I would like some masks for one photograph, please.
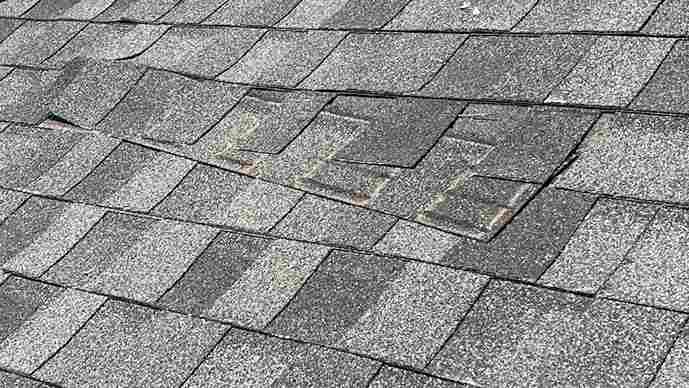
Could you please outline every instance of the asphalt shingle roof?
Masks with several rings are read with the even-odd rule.
[[[479,0],[287,0],[0,0],[0,387],[429,387],[689,387],[689,313],[688,240],[689,26],[686,0],[514,0],[506,2]]]

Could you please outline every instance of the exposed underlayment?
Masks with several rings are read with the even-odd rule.
[[[689,0],[386,0],[0,0],[0,387],[653,387],[689,387]]]

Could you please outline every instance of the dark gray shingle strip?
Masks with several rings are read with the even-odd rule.
[[[152,22],[157,20],[177,4],[180,0],[161,0],[157,1],[141,0],[115,0],[110,7],[109,7],[94,20],[99,21],[116,21],[120,20],[135,21]]]
[[[689,0],[666,0],[661,3],[656,11],[642,30],[644,33],[655,34],[686,35],[689,31]]]
[[[592,385],[638,387],[647,386],[686,317],[681,314],[628,304],[584,297],[501,281],[491,283],[471,310],[454,335],[428,368],[429,372],[461,382],[484,386],[508,386],[519,387],[542,386]]]
[[[15,69],[0,81],[0,119],[11,121],[33,124],[38,123],[47,117],[49,109],[48,106],[52,100],[52,89],[56,80],[60,77],[60,71],[46,70]]]
[[[376,29],[381,27],[407,4],[408,0],[394,0],[379,2],[364,0],[302,0],[288,16],[280,22],[279,26],[286,27],[309,28],[331,28],[354,29]]]
[[[0,44],[0,63],[15,65],[36,66],[54,54],[83,28],[87,25],[82,22],[56,21],[54,22],[36,21],[27,21],[18,28]]]
[[[689,41],[683,40],[679,40],[645,87],[635,99],[631,106],[632,109],[638,109],[682,113],[689,113],[689,71]]]
[[[272,26],[286,16],[301,0],[246,0],[244,1],[228,1],[219,9],[205,20],[203,24],[246,26]]]
[[[41,0],[22,16],[25,18],[34,19],[66,19],[89,20],[94,18],[107,9],[115,0]]]

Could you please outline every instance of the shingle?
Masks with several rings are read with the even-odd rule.
[[[22,322],[14,331],[4,337],[0,345],[0,365],[5,368],[30,374],[60,349],[98,309],[106,301],[105,297],[67,289],[52,292],[50,298],[36,308],[29,317]],[[13,288],[13,292],[35,287],[31,281],[13,279],[3,284],[2,288]]]
[[[153,67],[212,78],[216,77],[237,61],[263,34],[263,30],[222,27],[173,27],[140,56],[133,58],[133,62]]]
[[[268,329],[273,333],[299,339],[321,343],[416,367],[422,367],[449,336],[478,293],[487,278],[463,272],[425,264],[350,253],[336,252],[328,257],[293,300]]]
[[[48,280],[67,285],[153,303],[174,284],[211,241],[217,232],[214,228],[166,220],[147,219],[116,213],[108,213],[96,227],[43,277]]]
[[[70,19],[87,20],[92,19],[97,16],[112,4],[115,0],[41,0],[22,17],[33,19]]]
[[[192,144],[221,119],[226,112],[236,104],[244,93],[244,89],[221,82],[197,80],[170,72],[149,70],[119,104],[107,116],[98,126],[99,130],[118,136],[136,136],[167,143],[179,143]]]
[[[48,105],[51,100],[53,83],[58,79],[60,72],[56,71],[21,69],[15,69],[0,81],[0,119],[34,124],[43,120],[48,114]]]
[[[66,64],[56,84],[66,85],[57,92],[55,98],[49,106],[52,115],[83,128],[92,128],[111,111],[135,84],[144,73],[144,69],[131,64],[120,62],[101,61],[88,58],[77,58]]]
[[[689,245],[686,240],[686,235],[689,231],[689,214],[686,210],[663,208],[658,212],[650,226],[628,254],[624,261],[606,283],[601,291],[602,295],[610,296],[618,299],[680,310],[689,310],[689,289],[687,281],[687,254]]]
[[[494,273],[502,276],[534,281],[558,255],[565,246],[578,225],[591,208],[594,199],[588,195],[551,189],[544,189],[495,237],[489,243],[463,238],[442,259],[443,264],[478,270],[482,272]]]
[[[682,113],[689,113],[689,77],[687,70],[689,67],[689,41],[681,40],[676,42],[675,46],[667,57],[662,63],[657,71],[631,105],[635,109],[641,109]]]
[[[8,217],[17,209],[29,198],[29,194],[2,189],[0,189],[0,224]]]
[[[205,24],[232,25],[241,25],[270,26],[276,23],[289,13],[301,0],[247,0],[245,1],[228,1],[219,9],[203,22]]]
[[[689,365],[686,364],[689,359],[689,339],[687,336],[687,328],[685,327],[683,332],[675,343],[664,361],[662,368],[658,372],[649,388],[669,388],[685,386],[689,383]]]
[[[140,54],[168,30],[169,26],[160,25],[123,23],[107,23],[103,24],[90,24],[81,31],[53,56],[42,64],[49,66],[58,66],[77,57],[87,57],[112,60],[117,59],[129,58]]]
[[[429,371],[454,380],[489,387],[576,386],[608,386],[647,387],[673,338],[678,332],[685,317],[681,314],[609,301],[589,298],[500,281],[491,283],[460,325],[456,333],[430,365]]]
[[[530,181],[544,182],[563,163],[567,156],[597,117],[597,112],[562,108],[472,104],[466,108],[447,134],[449,136],[480,143],[495,145],[490,154],[475,167],[476,173],[488,176]]]
[[[369,386],[372,388],[390,388],[394,387],[401,388],[414,388],[418,387],[431,388],[459,388],[465,386],[435,378],[430,376],[388,366],[384,366]]]
[[[56,21],[52,22],[36,21],[27,21],[18,28],[0,44],[0,63],[4,64],[23,65],[38,65],[57,51],[82,29],[86,24],[82,22],[78,22]]]
[[[218,224],[256,231],[267,231],[277,223],[296,203],[303,194],[296,190],[211,167],[203,166],[197,166],[166,199],[154,209],[154,213],[167,216],[200,222]]]
[[[194,162],[179,157],[123,142],[100,164],[94,169],[90,175],[67,193],[66,197],[72,200],[134,210],[149,211],[170,192],[193,167]]]
[[[322,0],[303,0],[284,20],[280,22],[279,26],[284,27],[313,28],[335,28],[358,29],[375,29],[381,27],[407,4],[408,0],[393,0],[381,2],[374,2],[366,0],[338,0],[334,1]]]
[[[182,278],[161,298],[160,303],[177,310],[227,321],[244,326],[262,329],[292,298],[328,252],[329,248],[298,242],[222,233],[192,265]]]
[[[374,374],[380,363],[353,355],[316,346],[279,339],[261,334],[235,329],[231,329],[219,345],[200,366],[183,387],[188,388],[214,386],[232,387],[236,386],[257,387],[269,386],[314,388],[329,387],[363,387]]]
[[[5,17],[19,17],[27,11],[36,4],[40,0],[9,0],[0,3],[0,16]]]
[[[584,58],[574,68],[561,84],[554,89],[545,102],[576,104],[619,106],[626,106],[643,87],[653,74],[670,50],[674,41],[670,39],[625,37],[606,37],[597,39]]]
[[[17,19],[0,19],[0,42],[7,38],[14,31],[25,21]]]
[[[486,0],[471,1],[469,7],[459,8],[461,3],[455,0],[412,0],[399,15],[386,25],[384,29],[401,30],[460,30],[464,31],[471,30],[510,30],[527,13],[536,2],[536,0],[513,0],[508,4]]]
[[[346,32],[326,31],[289,31],[271,30],[244,56],[234,65],[218,77],[222,80],[232,82],[293,87],[310,74],[345,36]]]
[[[515,29],[519,31],[627,31],[632,32],[638,30],[652,13],[661,0],[625,0],[621,1],[609,0],[601,0],[593,2],[586,0],[545,0],[537,3],[535,7]]]
[[[169,312],[159,311],[109,300],[103,307],[69,343],[58,354],[39,369],[34,375],[41,379],[69,387],[140,386],[154,387],[179,386],[212,347],[220,339],[224,329],[221,325]]]
[[[549,93],[568,73],[576,65],[587,50],[592,41],[590,37],[561,35],[547,35],[543,36],[481,36],[469,38],[453,57],[420,93],[440,97],[510,99],[543,101]]]
[[[669,34],[686,35],[689,31],[689,0],[664,0],[659,6],[643,29],[643,33],[656,34]]]
[[[416,259],[434,263],[442,263],[444,256],[460,241],[461,237],[444,232],[418,223],[401,220],[374,246],[373,250],[382,254],[393,255]]]
[[[33,197],[28,201],[16,212],[5,221],[1,228],[0,244],[3,253],[0,259],[3,264],[2,268],[30,276],[39,276],[70,250],[101,218],[105,214],[104,210],[89,206],[65,203]]]
[[[228,2],[225,0],[181,0],[167,13],[158,21],[162,23],[175,24],[187,23],[185,24],[196,24],[200,23],[213,13],[225,3]]]
[[[636,241],[653,218],[656,210],[652,207],[626,202],[601,199],[586,217],[555,262],[543,275],[539,280],[540,284],[579,292],[596,293],[608,277],[612,274]]]
[[[161,0],[157,1],[139,0],[115,0],[112,5],[97,17],[95,21],[118,21],[118,20],[151,22],[156,20],[172,9],[179,0]]]
[[[395,223],[395,217],[378,213],[362,208],[348,205],[310,195],[306,195],[286,217],[272,231],[277,235],[289,238],[314,242],[319,242],[365,249],[370,247]]]
[[[17,375],[2,371],[0,371],[0,385],[7,388],[48,388],[51,387],[39,381],[30,379],[30,378]]]
[[[689,192],[685,184],[688,175],[689,155],[685,152],[689,139],[685,129],[689,122],[682,118],[628,114],[605,114],[594,126],[577,151],[578,157],[570,167],[559,176],[555,182],[556,186],[585,191],[619,195],[630,197],[672,202],[685,202],[689,197]]]
[[[346,89],[393,92],[398,93],[416,91],[435,74],[467,36],[463,35],[438,34],[380,33],[374,34],[354,33],[347,36],[340,44],[326,59],[300,86],[304,88],[337,89]]]
[[[0,339],[3,341],[10,336],[23,325],[40,306],[50,302],[51,298],[58,292],[58,288],[50,285],[15,277],[9,277],[0,287],[0,322]]]

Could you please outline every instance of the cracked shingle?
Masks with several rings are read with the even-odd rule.
[[[203,22],[205,24],[224,25],[247,26],[251,25],[258,26],[271,26],[276,23],[289,13],[301,0],[245,0],[243,1],[228,1],[220,8]]]
[[[160,0],[156,1],[142,0],[115,0],[110,7],[109,7],[94,20],[99,21],[137,21],[152,22],[158,19],[175,6],[180,0]]]
[[[41,0],[26,13],[23,17],[31,19],[68,19],[87,20],[92,19],[97,16],[112,4],[115,0]]]
[[[681,113],[689,113],[689,74],[686,69],[689,69],[689,41],[683,40],[679,40],[670,53],[657,70],[657,71],[631,105],[632,109],[640,109]]]
[[[430,79],[466,37],[465,35],[437,34],[381,33],[374,34],[354,33],[347,36],[316,70],[305,80],[299,86],[305,88],[332,89],[346,89],[393,92],[414,92]]]
[[[0,44],[0,63],[4,64],[21,65],[38,65],[56,52],[83,28],[87,24],[82,22],[56,21],[52,22],[38,21],[27,21],[18,28]]]
[[[406,5],[407,0],[392,0],[381,2],[362,0],[302,0],[299,4],[284,20],[280,22],[279,26],[284,27],[311,28],[335,28],[358,29],[375,29],[381,27]]]

